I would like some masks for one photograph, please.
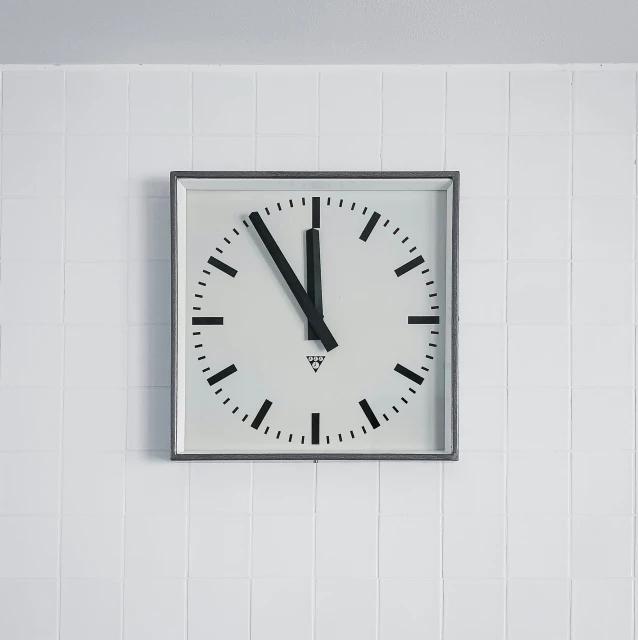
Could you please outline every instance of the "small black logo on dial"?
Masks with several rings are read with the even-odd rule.
[[[325,356],[307,356],[307,359],[309,363],[316,373],[319,369],[325,358]]]

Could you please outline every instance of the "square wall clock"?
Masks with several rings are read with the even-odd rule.
[[[459,176],[457,172],[393,173],[172,172],[171,177],[172,235],[172,456],[176,460],[281,459],[458,459],[457,397],[457,280]]]

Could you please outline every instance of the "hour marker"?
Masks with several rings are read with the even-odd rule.
[[[429,343],[429,346],[432,347],[436,347],[437,345],[433,343]]]
[[[342,442],[342,435],[340,434],[338,434],[339,442]]]
[[[397,228],[393,231],[393,235],[396,235],[400,229],[398,228]]]
[[[199,298],[203,298],[202,294],[195,294],[195,297]]]
[[[263,403],[257,414],[251,424],[251,428],[258,429],[272,405],[272,402],[266,399]]]
[[[249,226],[248,222],[245,220],[241,221],[243,222],[244,226],[248,228]]]
[[[351,210],[354,210],[356,205],[356,203],[353,203],[351,207]]]
[[[329,206],[331,203],[331,199],[329,196],[327,199],[327,205]]]
[[[216,251],[217,251],[221,254],[223,254],[223,251],[221,249],[217,248],[216,247]]]
[[[197,344],[196,343],[195,348],[200,348],[204,345],[200,344]]]
[[[276,437],[276,439],[279,439],[281,434],[281,431],[278,431]]]
[[[439,316],[408,316],[408,324],[439,324]]]
[[[413,269],[419,265],[425,262],[423,256],[418,256],[395,270],[397,277],[401,276]]]
[[[192,325],[223,325],[223,317],[192,317]]]
[[[392,407],[395,412],[398,413],[399,413],[399,410],[395,407],[397,406],[394,406]]]
[[[264,434],[268,434],[269,430],[269,426],[267,426],[264,432]]]
[[[425,359],[428,359],[433,360],[433,356],[429,355],[424,356],[427,358]]]
[[[208,367],[204,369],[203,368],[202,372],[205,373],[209,371],[211,369]]]
[[[397,364],[394,370],[398,373],[404,376],[417,384],[421,385],[425,379],[417,374],[400,364]]]
[[[389,219],[386,219],[385,223],[382,225],[385,227],[387,227],[389,223]]]
[[[221,387],[220,390],[219,388],[216,392],[215,390],[215,395],[217,395],[221,393],[222,391]]]
[[[197,331],[199,332],[193,332],[193,334],[194,336],[201,335],[201,332]]]
[[[243,418],[242,417],[242,422],[245,422],[248,416],[248,414],[245,414]]]
[[[206,358],[205,356],[200,356],[202,357],[198,357],[198,361],[200,361]]]
[[[412,247],[409,251],[409,253],[413,253],[416,249],[416,245],[415,247]]]
[[[327,445],[328,444],[330,444],[330,440],[329,436],[326,436]]]
[[[364,228],[360,236],[360,240],[366,242],[372,232],[380,219],[380,215],[375,211]]]
[[[305,436],[301,436],[301,444],[304,444],[305,442]]]
[[[207,379],[208,385],[212,386],[229,376],[237,372],[237,367],[233,364],[220,371]]]
[[[226,398],[223,402],[223,405],[225,405],[229,402],[230,398]]]
[[[237,270],[231,267],[225,263],[211,256],[208,260],[208,263],[219,270],[234,278],[237,274]]]
[[[206,286],[206,283],[200,281],[199,283],[198,281],[198,285],[202,286]]]
[[[414,394],[416,394],[416,391],[414,389],[410,388],[409,387],[409,391]]]
[[[362,210],[362,215],[365,215],[367,211],[367,207],[364,207],[363,212]]]
[[[270,215],[269,209],[266,207],[265,210],[266,214],[269,215]]]
[[[389,421],[389,419],[385,413],[384,412],[383,416],[386,421]]]
[[[306,203],[305,202],[305,197],[302,197],[302,204],[304,207]]]
[[[426,286],[429,286],[435,283],[432,281],[428,281],[427,283],[426,281]]]
[[[237,235],[239,235],[239,231],[238,233],[237,229],[233,228],[233,232]]]
[[[235,407],[233,411],[231,412],[234,414],[238,411],[238,407]]]
[[[210,275],[210,271],[204,269],[203,272],[204,273],[208,275]]]
[[[320,228],[320,197],[312,197],[312,228]]]
[[[201,309],[201,307],[193,307],[193,310],[200,311]]]
[[[355,437],[354,433],[352,430],[350,431],[351,437],[353,440]]]
[[[230,240],[227,239],[229,238],[224,237],[224,241],[228,244],[231,244]]]
[[[359,403],[363,411],[371,425],[375,429],[380,426],[380,422],[379,422],[366,399],[362,399]]]
[[[289,436],[288,442],[290,442],[288,443],[292,442],[292,437],[293,437],[291,433]],[[292,200],[291,202],[291,207],[292,205]]]
[[[365,426],[363,426],[361,427],[364,434],[367,434],[367,432],[365,428]]]
[[[320,413],[312,413],[311,418],[311,442],[314,446],[320,444]]]
[[[409,238],[410,237],[406,237],[402,240],[402,244],[406,243]]]
[[[403,397],[401,397],[401,400],[406,404],[408,404],[408,401]]]
[[[282,208],[280,203],[279,203],[277,203],[278,210],[280,210],[281,212]]]
[[[294,206],[292,198],[291,200],[290,198],[289,203],[291,208],[295,207]]]

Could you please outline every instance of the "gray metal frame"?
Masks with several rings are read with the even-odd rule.
[[[171,220],[171,432],[171,460],[184,461],[279,460],[430,460],[458,461],[458,272],[459,250],[459,193],[460,175],[458,171],[426,172],[265,172],[261,171],[231,172],[175,171],[170,174]],[[205,179],[399,179],[450,179],[452,183],[452,249],[451,354],[452,406],[451,427],[452,447],[450,453],[293,453],[223,453],[215,454],[193,453],[180,453],[176,452],[177,434],[177,298],[178,294],[177,279],[177,180],[186,178]]]

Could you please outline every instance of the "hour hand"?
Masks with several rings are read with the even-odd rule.
[[[319,230],[316,228],[306,230],[306,261],[307,291],[308,295],[319,313],[323,315],[322,288],[320,258],[320,253]],[[310,322],[308,325],[308,340],[315,340],[319,339]]]
[[[290,290],[303,312],[306,316],[310,325],[314,330],[317,337],[323,344],[326,351],[330,351],[338,346],[338,344],[328,328],[321,314],[317,309],[313,301],[305,290],[276,242],[266,226],[258,212],[252,212],[249,216],[254,228]]]

